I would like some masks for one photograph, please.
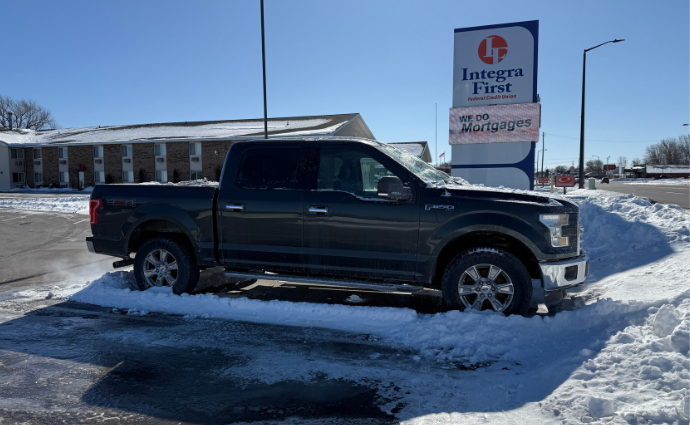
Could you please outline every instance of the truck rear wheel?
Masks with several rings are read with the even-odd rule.
[[[443,275],[442,288],[443,298],[447,307],[464,311],[465,309],[490,310],[503,313],[507,315],[514,314],[522,315],[527,313],[532,295],[532,288],[531,279],[526,268],[518,258],[508,252],[492,248],[474,248],[459,254],[449,263]]]
[[[188,247],[178,239],[166,237],[156,237],[145,242],[137,251],[134,263],[134,272],[138,288],[143,292],[151,287],[166,286],[171,286],[175,294],[189,293],[195,288],[199,278],[199,269],[193,256]]]

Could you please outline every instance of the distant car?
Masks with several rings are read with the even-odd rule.
[[[609,181],[609,178],[607,177],[603,177],[602,179],[601,177],[600,183],[607,183],[608,185]]]

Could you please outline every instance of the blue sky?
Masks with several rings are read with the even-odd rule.
[[[360,112],[377,138],[385,142],[427,140],[433,148],[435,135],[434,106],[438,102],[438,151],[447,151],[448,119],[452,90],[453,28],[458,28],[537,19],[540,23],[539,79],[537,88],[542,100],[542,132],[546,133],[546,166],[573,163],[579,155],[582,50],[615,38],[627,39],[623,43],[609,44],[587,54],[586,157],[642,157],[646,145],[687,132],[689,119],[689,4],[687,0],[558,2],[552,1],[335,1],[265,0],[269,116],[294,116]],[[62,127],[182,121],[259,118],[263,115],[259,0],[205,1],[50,1],[4,2],[2,6],[3,54],[0,63],[0,94],[32,99],[51,109]]]

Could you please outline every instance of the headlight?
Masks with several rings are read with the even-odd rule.
[[[562,236],[562,227],[569,223],[569,214],[545,214],[540,216],[540,221],[546,225],[549,229],[550,233],[551,245],[554,247],[561,247],[569,245],[569,237]]]

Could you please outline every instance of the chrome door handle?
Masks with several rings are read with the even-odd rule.
[[[328,212],[328,207],[323,207],[311,206],[308,208],[308,212],[314,214],[327,214]]]
[[[231,211],[244,211],[245,207],[244,204],[233,204],[230,203],[226,204],[226,210]]]

